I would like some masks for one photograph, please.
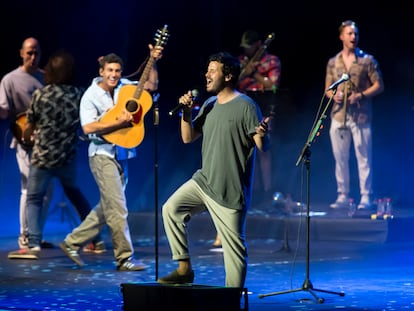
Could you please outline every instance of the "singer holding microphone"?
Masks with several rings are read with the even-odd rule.
[[[350,180],[349,161],[351,144],[353,141],[358,168],[360,195],[360,201],[358,205],[358,210],[368,210],[372,205],[373,186],[372,181],[372,131],[371,127],[372,117],[372,101],[375,96],[383,92],[384,86],[382,75],[377,60],[371,55],[358,48],[359,38],[359,30],[355,22],[348,20],[342,23],[339,28],[339,38],[342,42],[342,50],[329,60],[327,64],[325,83],[326,95],[333,98],[334,103],[331,112],[331,123],[329,132],[335,163],[335,173],[338,195],[336,201],[329,206],[333,208],[348,207],[350,188]]]
[[[225,52],[210,55],[207,63],[206,80],[206,91],[213,94],[202,105],[196,116],[192,120],[192,108],[194,104],[194,94],[190,91],[179,98],[179,103],[182,107],[181,126],[181,136],[184,143],[192,143],[202,136],[202,164],[192,177],[176,190],[163,205],[162,212],[164,227],[172,254],[172,259],[178,262],[178,268],[169,274],[157,280],[162,284],[178,284],[193,283],[194,275],[189,252],[187,224],[193,216],[206,211],[211,215],[214,225],[222,240],[226,286],[244,288],[247,269],[247,250],[245,229],[247,212],[250,204],[256,149],[260,152],[268,150],[270,143],[268,135],[268,117],[262,119],[260,108],[251,98],[236,89],[241,66],[238,59]]]

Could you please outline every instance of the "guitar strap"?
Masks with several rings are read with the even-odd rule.
[[[144,61],[138,68],[136,71],[129,75],[125,76],[123,77],[129,79],[130,79],[135,76],[139,74],[143,71],[144,67],[147,62],[149,58],[149,56],[147,56],[147,57]]]

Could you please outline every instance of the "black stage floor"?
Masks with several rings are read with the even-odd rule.
[[[331,211],[323,205],[310,207],[309,219],[305,211],[298,210],[287,216],[272,206],[267,209],[253,209],[248,218],[247,231],[249,250],[249,262],[246,286],[248,295],[240,300],[240,309],[253,311],[280,310],[414,310],[414,243],[411,232],[414,225],[414,215],[409,207],[395,207],[393,220],[371,220],[369,214],[349,216],[347,210]],[[0,232],[0,310],[193,310],[222,310],[225,304],[226,311],[233,310],[228,305],[233,293],[225,292],[222,252],[209,249],[216,233],[207,215],[196,216],[190,224],[191,249],[196,276],[194,287],[181,287],[187,291],[184,296],[159,292],[161,286],[154,283],[158,275],[163,275],[173,270],[176,265],[171,260],[163,230],[153,213],[130,213],[131,233],[133,237],[137,256],[150,266],[147,270],[139,272],[117,272],[115,268],[108,231],[104,232],[107,243],[108,251],[102,255],[81,254],[87,266],[78,269],[58,248],[42,250],[40,260],[7,260],[7,252],[16,249],[15,227],[11,229],[4,220]],[[45,238],[57,245],[71,228],[70,220],[57,213],[49,216],[45,231]],[[198,301],[191,306],[183,308],[173,297]],[[307,220],[309,220],[309,245],[307,241]],[[140,304],[144,299],[147,308]],[[209,290],[213,290],[203,296]]]

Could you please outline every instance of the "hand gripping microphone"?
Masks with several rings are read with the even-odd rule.
[[[182,109],[184,105],[180,103],[178,105],[171,110],[169,111],[169,115],[172,116],[174,116],[178,111]],[[191,89],[192,100],[195,101],[199,93],[197,89],[193,89],[192,91]]]

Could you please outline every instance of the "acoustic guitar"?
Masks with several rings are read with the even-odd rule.
[[[120,129],[110,133],[102,135],[105,140],[116,145],[126,148],[133,148],[138,146],[143,140],[145,133],[144,117],[151,108],[153,103],[151,94],[148,91],[144,90],[144,84],[149,79],[149,75],[155,61],[153,57],[150,56],[147,62],[137,85],[125,85],[120,88],[116,105],[109,110],[102,116],[101,120],[107,122],[115,121],[121,113],[124,108],[134,116],[130,127]],[[159,46],[164,47],[169,36],[167,25],[164,25],[163,29],[158,29],[154,37],[155,42],[154,47]]]
[[[10,131],[20,144],[27,148],[32,148],[34,144],[33,133],[34,128],[29,128],[28,124],[27,123],[27,117],[26,112],[22,112],[24,113],[21,113],[16,116],[16,120],[10,124]]]

